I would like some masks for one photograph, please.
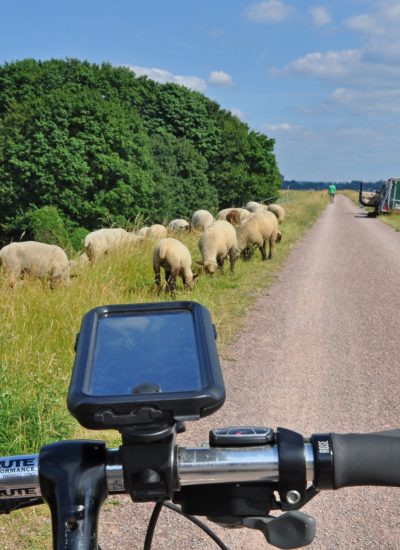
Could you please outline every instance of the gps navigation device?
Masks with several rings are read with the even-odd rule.
[[[68,396],[68,409],[85,428],[96,429],[152,428],[156,426],[171,425],[180,421],[193,420],[212,413],[223,405],[225,398],[225,390],[215,342],[215,329],[208,311],[205,307],[195,302],[182,302],[112,305],[94,308],[84,316],[77,340],[75,361]]]

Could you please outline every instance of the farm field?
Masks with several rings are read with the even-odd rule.
[[[152,259],[153,242],[138,246],[131,255],[117,253],[101,259],[94,267],[83,270],[80,276],[73,279],[69,287],[50,290],[40,282],[31,281],[11,292],[5,280],[1,281],[0,292],[1,323],[0,336],[1,347],[0,448],[1,455],[36,452],[42,444],[69,437],[94,437],[85,433],[67,413],[65,401],[73,359],[73,346],[83,314],[93,307],[106,304],[157,301],[161,299],[170,299],[168,295],[157,295],[153,284]],[[193,292],[184,292],[179,282],[176,299],[195,300],[209,308],[218,331],[220,349],[232,342],[242,324],[245,313],[271,282],[296,243],[313,224],[327,203],[327,195],[317,192],[290,192],[289,203],[284,205],[287,215],[281,228],[283,236],[272,261],[261,262],[258,250],[249,262],[237,261],[234,275],[230,274],[227,265],[225,275],[202,276]],[[18,512],[10,517],[3,517],[1,523],[2,540],[9,541],[2,548],[44,548],[49,535],[49,522],[46,509],[40,507],[36,510]],[[181,239],[190,247],[194,263],[201,258],[197,248],[198,235],[187,235]],[[94,436],[106,438],[111,445],[117,444],[117,437],[101,433]]]

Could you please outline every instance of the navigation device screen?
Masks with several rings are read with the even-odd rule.
[[[151,384],[149,391],[143,391],[143,385],[139,393],[199,391],[202,387],[202,383],[196,342],[194,321],[190,312],[186,311],[147,313],[137,315],[109,314],[99,318],[97,329],[94,355],[89,384],[86,393],[93,396],[106,396],[129,395],[137,392],[138,385]]]

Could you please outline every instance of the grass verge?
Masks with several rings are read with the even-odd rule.
[[[394,228],[395,231],[400,231],[400,213],[389,213],[385,214],[385,213],[379,215],[379,220]],[[341,191],[341,193],[350,198],[357,205],[359,204],[358,197],[358,191],[346,190],[345,191]],[[373,208],[363,207],[366,212],[374,210]]]

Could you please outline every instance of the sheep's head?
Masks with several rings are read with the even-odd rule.
[[[217,262],[215,261],[207,261],[203,263],[203,265],[204,269],[207,274],[211,274],[211,275],[216,271],[217,267]]]
[[[194,287],[196,283],[199,276],[199,274],[197,273],[195,274],[193,274],[193,276],[191,280],[190,281],[186,281],[185,286],[190,290],[192,290]]]
[[[277,234],[276,242],[280,242],[282,238],[282,235],[280,231],[278,231]]]

